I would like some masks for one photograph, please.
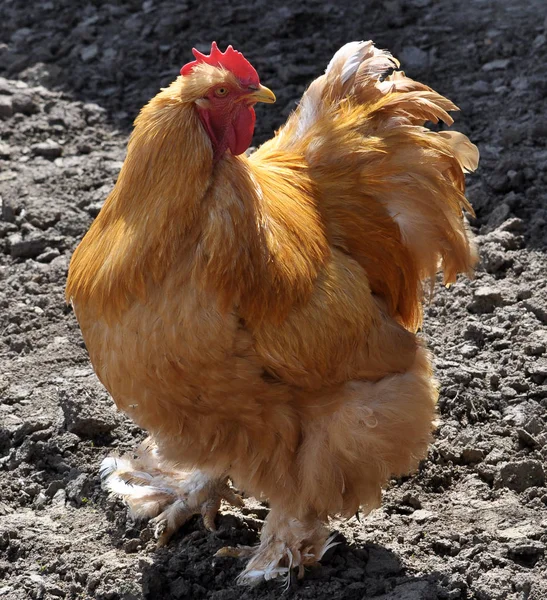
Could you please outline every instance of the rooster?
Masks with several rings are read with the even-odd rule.
[[[337,51],[323,74],[311,84],[285,125],[253,154],[245,155],[253,136],[256,102],[272,103],[276,99],[244,56],[230,46],[222,53],[214,42],[209,56],[193,50],[195,60],[183,66],[180,76],[146,105],[137,118],[117,184],[71,260],[67,289],[96,373],[120,409],[150,434],[133,456],[109,457],[101,465],[107,488],[123,497],[137,516],[151,517],[161,545],[193,515],[200,513],[211,530],[222,499],[239,506],[243,501],[229,485],[270,503],[258,546],[220,551],[249,557],[241,581],[271,579],[318,563],[331,544],[328,518],[368,512],[380,504],[382,491],[391,477],[411,473],[426,455],[436,420],[437,389],[428,352],[416,333],[421,324],[425,281],[433,282],[440,267],[447,285],[461,272],[471,274],[477,256],[462,212],[473,212],[464,194],[464,174],[477,168],[478,149],[461,133],[425,129],[425,121],[451,123],[452,102],[398,70],[399,61],[369,42],[351,42]]]

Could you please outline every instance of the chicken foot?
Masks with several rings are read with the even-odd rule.
[[[243,506],[243,500],[229,486],[227,477],[214,478],[199,470],[185,470],[179,469],[161,458],[154,443],[148,438],[139,448],[134,456],[110,457],[103,460],[100,470],[106,488],[113,493],[121,496],[136,517],[149,517],[159,546],[165,545],[176,531],[194,515],[202,515],[205,527],[212,532],[216,529],[215,519],[223,499],[234,506]]]
[[[234,493],[228,484],[227,478],[221,479],[211,479],[201,471],[194,471],[183,483],[177,497],[157,516],[151,519],[150,523],[154,528],[154,533],[159,546],[165,545],[176,531],[194,515],[202,515],[204,526],[210,531],[216,531],[215,518],[219,510],[222,499],[235,506],[242,506],[243,502],[240,496]]]
[[[305,519],[298,519],[284,513],[284,511],[274,507],[268,516],[262,529],[260,544],[255,548],[244,547],[238,548],[224,548],[218,551],[217,556],[226,556],[251,557],[246,567],[239,577],[239,583],[254,584],[279,577],[286,578],[287,584],[291,583],[291,571],[296,568],[298,578],[303,578],[305,567],[317,565],[326,552],[336,544],[328,529],[322,521],[313,515]]]

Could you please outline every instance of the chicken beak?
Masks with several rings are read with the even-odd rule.
[[[269,104],[276,102],[276,97],[274,93],[268,88],[262,85],[259,85],[258,89],[250,94],[250,99],[254,102],[261,102]]]

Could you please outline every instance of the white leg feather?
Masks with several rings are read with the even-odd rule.
[[[112,493],[121,496],[136,516],[150,518],[160,545],[165,544],[174,532],[194,515],[202,515],[206,527],[211,530],[215,529],[214,521],[222,499],[238,507],[243,504],[242,499],[233,492],[227,482],[227,477],[215,479],[198,470],[190,471],[178,469],[162,459],[152,441],[148,439],[139,448],[134,456],[108,457],[103,460],[100,471],[104,487]]]

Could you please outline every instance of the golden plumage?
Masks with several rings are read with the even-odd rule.
[[[383,73],[398,63],[368,42],[344,46],[334,57],[325,74],[311,84],[300,105],[280,132],[250,157],[226,155],[214,163],[211,144],[196,115],[195,103],[206,87],[232,75],[209,65],[178,79],[143,108],[135,123],[126,159],[115,187],[72,259],[67,288],[96,371],[119,407],[151,434],[163,458],[218,478],[229,476],[249,494],[268,497],[273,508],[263,540],[247,572],[266,574],[277,543],[288,530],[287,519],[296,518],[309,533],[312,562],[319,558],[326,539],[321,523],[334,514],[352,515],[361,506],[367,511],[379,504],[381,490],[391,476],[409,473],[426,454],[435,418],[436,389],[427,352],[414,334],[422,321],[422,283],[442,268],[447,284],[460,272],[470,273],[477,258],[461,211],[472,211],[464,195],[464,172],[477,167],[477,149],[461,134],[425,130],[425,121],[453,123],[446,111],[456,108],[450,101],[397,71],[383,79]],[[300,541],[282,542],[294,552],[303,552]],[[287,555],[282,550],[275,563],[282,566]]]

